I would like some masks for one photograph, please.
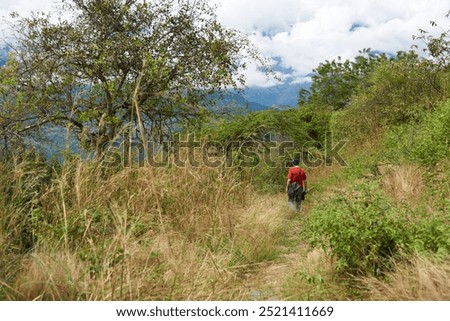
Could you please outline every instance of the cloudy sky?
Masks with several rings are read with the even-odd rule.
[[[419,28],[430,30],[429,20],[437,21],[441,26],[449,28],[450,20],[444,16],[450,9],[449,0],[397,0],[391,1],[369,0],[212,0],[219,4],[218,15],[223,24],[246,33],[265,56],[273,57],[278,69],[283,71],[282,80],[293,82],[302,82],[320,62],[340,56],[345,59],[354,57],[362,48],[371,48],[382,52],[395,53],[400,50],[408,50],[413,43],[412,35],[417,35]],[[31,10],[48,11],[56,0],[0,0],[0,17],[7,16],[9,12],[15,11],[24,16]],[[249,86],[270,86],[274,81],[268,81],[264,75],[258,73],[253,67],[247,71],[247,81]]]

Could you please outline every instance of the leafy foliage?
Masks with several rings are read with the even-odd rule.
[[[450,28],[445,29],[441,27],[435,22],[431,21],[430,23],[433,28],[439,28],[440,32],[438,36],[435,36],[429,32],[423,29],[419,29],[419,36],[413,36],[413,38],[422,42],[426,46],[422,50],[428,56],[428,60],[431,66],[440,69],[448,69],[450,65]],[[450,16],[450,10],[446,15],[448,19]],[[415,45],[414,48],[418,49],[419,45]]]
[[[352,95],[356,93],[359,88],[364,88],[366,78],[375,67],[381,63],[390,59],[384,54],[375,54],[369,49],[363,49],[360,53],[353,61],[349,60],[342,61],[340,57],[336,60],[326,61],[318,66],[314,71],[315,73],[312,78],[313,82],[311,88],[311,94],[309,101],[314,104],[321,106],[326,106],[334,110],[339,110],[349,105]],[[302,95],[299,101],[305,101]]]
[[[386,136],[384,142],[385,151],[384,155],[385,159],[398,162],[402,159],[413,161],[426,165],[436,165],[440,160],[445,159],[450,157],[450,100],[439,106],[436,110],[427,114],[421,123],[417,124],[409,124],[392,129]]]
[[[397,206],[388,201],[380,191],[377,183],[368,183],[354,186],[354,193],[346,193],[325,202],[313,209],[305,227],[305,234],[309,239],[312,246],[322,248],[336,258],[337,262],[336,269],[341,272],[347,272],[353,274],[372,274],[376,275],[389,269],[393,259],[415,251],[430,253],[448,254],[450,247],[450,240],[448,236],[450,231],[445,216],[441,215],[430,217],[419,212],[415,213],[408,209]]]
[[[245,153],[242,147],[251,146],[256,148],[255,153],[259,158],[260,162],[254,163],[253,173],[254,177],[253,182],[258,190],[267,192],[282,191],[285,185],[286,175],[286,164],[295,156],[300,156],[306,164],[310,156],[316,157],[310,153],[319,153],[324,143],[329,124],[330,112],[325,110],[315,111],[310,104],[302,107],[280,110],[273,109],[256,112],[250,112],[244,115],[237,115],[231,118],[224,118],[212,120],[209,124],[205,124],[199,133],[202,138],[228,147],[226,152],[235,153],[238,157]]]
[[[345,137],[365,137],[386,128],[408,123],[416,123],[422,119],[428,110],[434,109],[444,98],[441,88],[445,85],[445,74],[438,77],[428,69],[428,65],[420,60],[416,54],[410,53],[399,56],[399,59],[381,63],[367,78],[367,86],[352,97],[351,105],[345,109],[336,113],[332,117],[332,130]]]
[[[384,269],[390,258],[405,250],[405,245],[410,241],[405,229],[406,225],[406,220],[392,211],[391,206],[377,190],[377,185],[362,185],[356,187],[356,195],[345,194],[329,201],[314,209],[305,229],[312,245],[321,247],[337,259],[337,270],[350,272],[354,274],[367,273],[376,274],[377,270]]]
[[[12,26],[16,32],[17,44],[15,59],[10,64],[18,64],[16,71],[17,84],[11,84],[7,89],[29,102],[27,119],[14,120],[21,131],[28,127],[38,127],[46,123],[68,125],[73,128],[86,148],[94,148],[100,152],[109,143],[128,130],[130,124],[138,124],[141,140],[143,136],[162,139],[173,122],[197,120],[203,116],[206,93],[244,85],[244,79],[241,72],[245,67],[244,58],[262,60],[244,35],[224,27],[218,22],[214,10],[206,1],[164,0],[147,2],[118,0],[108,1],[75,0],[64,2],[62,10],[72,16],[69,20],[55,19],[49,14],[38,13],[29,18],[18,19]]]
[[[326,111],[315,111],[310,104],[299,109],[293,108],[285,110],[280,110],[272,109],[263,111],[246,113],[246,115],[239,115],[235,116],[230,119],[223,118],[216,121],[212,121],[210,125],[206,125],[202,130],[201,135],[208,136],[211,140],[226,141],[243,141],[251,139],[259,141],[269,139],[268,135],[271,134],[274,140],[281,138],[292,141],[299,146],[306,143],[318,146],[322,142],[328,128],[330,113]]]

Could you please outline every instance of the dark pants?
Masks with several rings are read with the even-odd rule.
[[[302,198],[303,194],[303,188],[296,182],[293,183],[288,186],[288,201],[291,206],[297,210],[300,208]]]

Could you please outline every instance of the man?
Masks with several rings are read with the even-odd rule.
[[[299,159],[294,159],[292,163],[293,163],[293,167],[290,168],[287,177],[286,191],[288,194],[288,198],[289,206],[296,210],[299,210],[304,193],[306,193],[307,189],[307,184],[305,171],[299,166],[300,162]]]

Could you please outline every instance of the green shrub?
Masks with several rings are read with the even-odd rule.
[[[336,271],[341,272],[347,272],[354,275],[372,274],[376,275],[389,269],[394,259],[407,258],[408,254],[415,252],[443,256],[450,254],[450,232],[449,217],[446,211],[431,214],[423,209],[412,210],[408,207],[393,205],[383,194],[376,183],[369,183],[353,186],[352,192],[344,192],[340,195],[325,201],[312,210],[311,214],[306,223],[304,233],[313,247],[319,247],[336,259]]]
[[[413,242],[414,250],[421,253],[429,253],[440,257],[444,257],[450,253],[450,231],[449,218],[447,213],[447,219],[444,215],[440,216],[430,217],[426,215],[417,220],[411,229],[411,231]]]
[[[254,169],[253,173],[252,184],[258,192],[275,193],[284,191],[288,169],[284,167],[284,162],[278,162],[276,166],[262,165]]]
[[[399,126],[393,128],[385,135],[383,143],[383,151],[382,156],[383,160],[390,162],[397,163],[397,164],[405,160],[409,160],[413,159],[412,152],[414,144],[415,136],[418,130],[418,125],[407,124]]]
[[[345,193],[324,203],[313,209],[306,225],[306,235],[309,239],[312,246],[321,247],[337,260],[337,270],[357,274],[376,273],[386,267],[392,257],[401,253],[410,241],[406,228],[406,221],[393,210],[392,206],[379,191],[376,184],[357,185],[353,193]]]
[[[386,160],[398,162],[404,159],[420,163],[424,165],[434,165],[443,159],[450,158],[450,100],[441,105],[435,110],[427,114],[421,123],[417,124],[409,124],[393,128],[386,136],[384,140],[384,157]]]
[[[440,159],[450,158],[450,101],[445,102],[447,103],[441,105],[433,112],[426,116],[422,125],[417,134],[417,138],[414,145],[412,152],[414,159],[419,161],[424,164],[431,165],[435,165]]]
[[[366,85],[362,87],[351,96],[351,100],[343,110],[333,114],[330,123],[332,131],[340,138],[364,139],[368,136],[372,137],[383,130],[393,126],[420,122],[426,113],[434,109],[444,98],[442,87],[446,86],[445,74],[431,72],[427,64],[420,61],[416,54],[403,54],[395,60],[386,61],[376,66],[366,79]]]
[[[344,172],[347,179],[353,181],[364,177],[368,175],[375,175],[377,171],[378,155],[378,151],[374,150],[362,154],[354,156],[348,160],[348,166],[344,167]]]

